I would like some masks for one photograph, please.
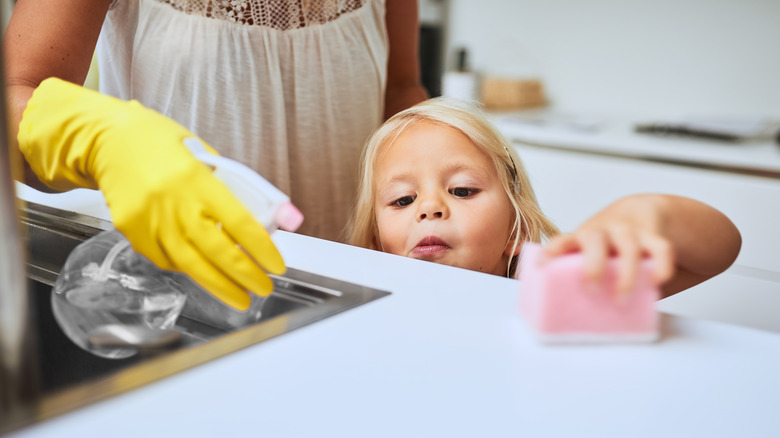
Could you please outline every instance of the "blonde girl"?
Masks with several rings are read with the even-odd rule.
[[[517,263],[517,255],[524,241],[540,242],[558,233],[556,226],[542,213],[521,160],[511,145],[491,124],[484,113],[475,105],[469,102],[444,98],[434,98],[398,113],[383,124],[368,141],[362,153],[360,181],[356,205],[349,230],[348,241],[355,245],[376,250],[383,250],[377,219],[375,176],[377,167],[397,140],[409,130],[424,123],[447,127],[460,133],[482,154],[492,163],[493,172],[497,175],[504,193],[504,200],[511,208],[513,215],[509,232],[511,253],[503,272],[506,276],[513,276]]]
[[[363,151],[359,190],[356,205],[348,230],[348,240],[355,245],[399,255],[500,275],[515,276],[523,241],[542,242],[546,240],[543,261],[566,253],[581,252],[585,259],[585,278],[596,286],[603,280],[607,259],[613,255],[618,260],[618,291],[630,291],[636,282],[641,259],[653,258],[653,277],[666,297],[697,284],[727,269],[736,258],[741,246],[741,236],[734,224],[718,210],[690,198],[664,194],[636,194],[619,199],[591,217],[571,233],[560,234],[553,223],[542,213],[520,159],[507,141],[491,124],[483,111],[474,104],[437,97],[401,112],[386,121],[367,142]]]

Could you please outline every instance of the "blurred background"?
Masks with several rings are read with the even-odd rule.
[[[442,30],[443,70],[456,70],[458,50],[467,50],[469,68],[478,75],[510,79],[537,78],[542,80],[550,103],[564,111],[630,112],[638,114],[701,113],[742,114],[780,116],[780,87],[776,85],[780,72],[780,27],[776,24],[780,13],[780,2],[769,0],[660,0],[652,2],[610,0],[482,0],[478,2],[463,0],[420,0],[423,27],[438,23]],[[440,64],[428,62],[429,68],[439,68]]]

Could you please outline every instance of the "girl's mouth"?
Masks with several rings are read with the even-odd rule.
[[[449,245],[443,240],[436,237],[430,236],[424,238],[415,246],[411,252],[412,257],[425,259],[429,258],[433,258],[444,253],[450,249]]]

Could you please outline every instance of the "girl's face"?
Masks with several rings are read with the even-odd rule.
[[[410,126],[399,135],[389,148],[385,146],[379,153],[375,168],[375,204],[381,249],[385,252],[498,275],[506,275],[508,260],[512,254],[511,230],[514,218],[513,209],[490,158],[473,144],[463,133],[449,126],[423,121]]]

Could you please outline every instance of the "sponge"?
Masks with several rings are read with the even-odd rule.
[[[642,261],[636,286],[629,294],[618,296],[616,289],[617,277],[617,264],[614,257],[609,259],[604,280],[596,290],[587,287],[584,275],[584,258],[581,252],[555,257],[540,267],[538,261],[542,253],[542,246],[531,242],[524,244],[520,268],[519,304],[520,312],[540,341],[551,343],[599,343],[622,342],[652,342],[659,338],[659,318],[655,305],[660,296],[659,289],[651,280],[651,260],[646,259]]]

